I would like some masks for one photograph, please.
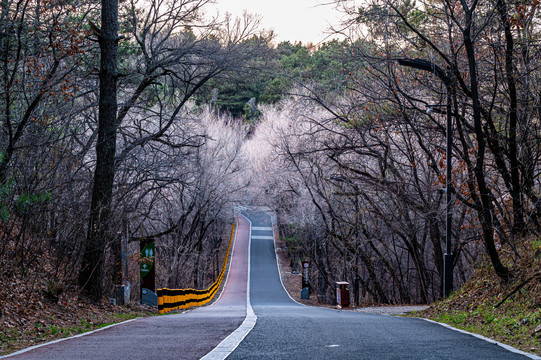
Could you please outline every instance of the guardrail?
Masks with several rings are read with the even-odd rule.
[[[169,289],[167,288],[157,289],[158,305],[158,311],[160,315],[173,310],[188,308],[190,307],[203,305],[211,301],[219,289],[225,274],[228,262],[228,259],[236,225],[236,221],[232,227],[229,243],[221,271],[216,281],[208,288],[204,290],[188,289]]]

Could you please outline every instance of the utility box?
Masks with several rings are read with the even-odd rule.
[[[336,282],[337,303],[339,307],[349,307],[350,300],[349,289],[349,283],[347,282]]]

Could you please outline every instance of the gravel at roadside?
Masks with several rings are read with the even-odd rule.
[[[389,315],[401,315],[415,311],[421,311],[427,308],[429,306],[413,305],[403,305],[401,306],[387,306],[367,307],[363,307],[355,309],[355,311],[366,313],[378,314]]]

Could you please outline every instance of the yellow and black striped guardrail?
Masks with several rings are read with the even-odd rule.
[[[229,243],[221,271],[216,281],[208,288],[204,290],[188,289],[169,289],[167,288],[157,289],[158,305],[158,311],[160,315],[173,310],[188,308],[190,307],[203,305],[211,301],[219,289],[225,274],[228,262],[228,259],[233,238],[236,225],[236,221],[232,227]]]

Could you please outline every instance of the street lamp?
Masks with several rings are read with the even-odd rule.
[[[451,90],[453,75],[449,72],[444,71],[441,67],[429,61],[421,59],[399,59],[397,64],[404,66],[431,72],[443,82],[446,88],[447,107],[446,114],[446,162],[447,166],[446,173],[446,201],[447,205],[446,210],[446,252],[444,255],[444,270],[443,293],[444,298],[448,297],[453,289],[453,266],[452,241],[451,222],[452,224],[452,215],[451,211],[452,207],[451,191],[452,161],[452,141],[451,94]]]
[[[354,291],[354,301],[355,305],[359,306],[359,281],[360,283],[359,272],[358,256],[359,246],[359,197],[360,193],[359,188],[352,180],[342,175],[338,174],[331,174],[330,179],[334,181],[346,183],[353,187],[354,191],[355,199],[355,234],[356,238],[355,245],[355,266]]]

